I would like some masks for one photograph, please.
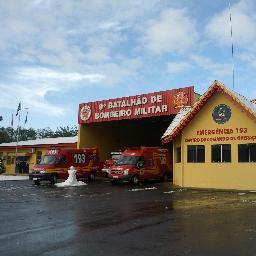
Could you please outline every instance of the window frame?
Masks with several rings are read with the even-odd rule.
[[[205,163],[205,145],[201,145],[202,144],[198,145],[187,145],[187,163]],[[195,152],[195,157],[194,161],[189,161],[189,147],[194,147],[195,149],[194,154]],[[201,161],[197,160],[200,158],[198,158],[199,154],[198,152],[200,148],[200,146],[203,150],[203,160]]]
[[[256,147],[256,143],[243,143],[245,144],[240,144],[236,145],[238,146],[238,163],[256,163],[256,159],[255,161],[251,161],[252,155],[251,149],[252,147]],[[239,146],[247,146],[248,153],[247,158],[248,156],[248,161],[240,161],[239,152],[240,154]]]
[[[214,163],[232,163],[232,148],[231,144],[212,144],[211,147],[211,162]],[[220,161],[213,161],[213,147],[216,146],[220,146]],[[223,161],[223,146],[229,146],[230,157],[230,161]]]

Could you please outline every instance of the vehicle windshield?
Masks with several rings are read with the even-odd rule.
[[[116,161],[115,165],[136,165],[136,164],[140,157],[138,156],[122,156]]]
[[[47,165],[54,164],[56,161],[56,155],[44,155],[39,164],[42,165]]]

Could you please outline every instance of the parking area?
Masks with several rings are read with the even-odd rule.
[[[47,183],[37,187],[30,181],[0,181],[0,217],[1,221],[0,230],[0,255],[125,255],[236,255],[254,255],[256,247],[256,223],[255,219],[256,201],[256,191],[246,192],[227,192],[183,189],[173,188],[169,182],[161,183],[147,183],[136,187],[125,184],[112,186],[108,180],[100,178],[94,182],[82,187],[57,188]]]

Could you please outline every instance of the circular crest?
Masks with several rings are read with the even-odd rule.
[[[80,113],[80,117],[82,121],[86,121],[90,118],[92,110],[91,112],[91,110],[90,106],[86,105],[85,105],[81,108]]]
[[[219,124],[223,124],[227,122],[227,120],[228,122],[231,116],[231,111],[230,107],[225,104],[221,104],[217,106],[216,106],[213,111],[212,113],[212,117],[215,122]]]

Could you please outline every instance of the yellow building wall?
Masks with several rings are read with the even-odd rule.
[[[1,150],[2,154],[2,156],[5,160],[4,159],[5,172],[8,174],[13,174],[15,171],[15,165],[13,164],[7,164],[7,160],[6,160],[8,155],[13,153],[13,151],[11,150]],[[11,158],[11,163],[15,163],[15,159],[12,155]]]
[[[9,174],[15,174],[15,168],[16,164],[15,157],[15,150],[1,150],[3,158],[4,156],[5,161],[4,161],[6,172],[4,173]],[[47,149],[45,148],[37,148],[33,150],[33,153],[30,152],[32,152],[32,148],[19,148],[18,153],[18,155],[23,154],[27,154],[30,156],[29,161],[29,169],[31,169],[36,163],[36,161],[37,151],[41,151],[43,156],[46,153]],[[10,156],[11,156],[11,163],[10,165],[7,161],[7,157]]]
[[[114,151],[123,150],[127,147],[140,146],[161,146],[161,136],[168,126],[170,122],[147,122],[143,122],[143,120],[123,120],[121,121],[105,122],[90,124],[85,124],[79,125],[78,138],[78,148],[97,147],[99,151],[101,161],[104,161],[110,157],[110,152]]]
[[[110,123],[106,123],[105,125],[94,124],[86,125],[79,125],[78,140],[78,148],[97,147],[99,151],[99,156],[102,161],[108,158],[109,158],[110,154],[111,151],[115,151],[119,150],[120,146],[120,144],[117,138],[117,134],[115,134],[119,132],[114,128],[116,127],[111,127]]]
[[[182,179],[183,175],[182,171],[183,172],[182,164],[183,164],[182,160],[183,158],[182,154],[183,152],[181,142],[181,136],[179,136],[175,138],[173,142],[174,147],[173,148],[173,183],[178,185],[182,186],[183,182]],[[181,162],[177,162],[177,148],[180,147],[181,147]]]
[[[15,149],[2,149],[0,150],[1,154],[1,158],[2,156],[4,158],[5,172],[7,174],[15,174],[15,168],[16,164],[15,157]],[[36,163],[37,153],[38,151],[42,152],[42,155],[43,157],[48,149],[49,148],[43,147],[23,148],[22,147],[18,149],[18,155],[27,154],[25,155],[30,156],[29,161],[29,171]],[[7,161],[7,157],[10,156],[11,156],[11,161],[10,165]],[[57,147],[60,148],[74,148],[73,146],[69,146],[67,147]],[[52,149],[55,146],[51,146]]]
[[[245,112],[231,101],[219,93],[212,97],[182,132],[181,145],[184,145],[182,149],[183,153],[182,164],[175,164],[174,184],[181,186],[188,187],[210,188],[223,189],[254,190],[256,189],[256,163],[238,163],[238,144],[256,143],[256,140],[248,140],[244,138],[240,140],[231,140],[231,138],[241,136],[256,136],[256,122],[247,116]],[[211,144],[231,144],[231,163],[211,163]],[[187,145],[205,145],[205,163],[187,163]],[[212,111],[218,104],[226,104],[231,108],[232,114],[230,120],[224,124],[217,124],[212,117]],[[220,128],[221,129],[232,129],[234,133],[225,135],[197,135],[197,131],[204,129],[211,130]],[[214,137],[225,137],[225,141],[213,141],[211,142],[203,141]],[[180,142],[176,139],[173,143],[175,148]],[[196,142],[190,140],[195,138]]]

